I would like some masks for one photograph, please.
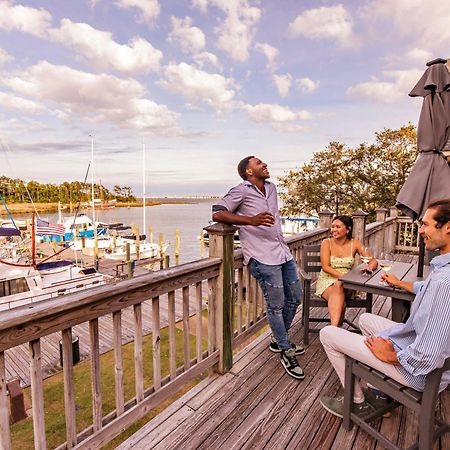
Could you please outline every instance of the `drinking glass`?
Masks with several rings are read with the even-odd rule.
[[[360,258],[363,264],[365,264],[365,267],[363,268],[363,272],[368,275],[372,274],[371,273],[370,268],[369,270],[368,264],[372,258],[371,254],[372,255],[373,254],[370,248],[368,247],[363,247],[363,251],[364,255],[360,255]]]
[[[380,267],[385,273],[389,272],[392,268],[393,264],[393,256],[391,252],[382,252],[380,256],[380,260],[378,262]],[[390,286],[388,285],[390,284],[384,281],[380,281],[379,284],[386,286]]]

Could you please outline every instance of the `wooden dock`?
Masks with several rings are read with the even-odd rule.
[[[326,412],[318,402],[321,395],[337,396],[344,392],[323,350],[317,335],[313,335],[305,354],[298,359],[306,374],[305,380],[295,380],[286,374],[279,361],[279,355],[268,351],[269,335],[268,331],[238,354],[231,372],[222,376],[215,374],[204,380],[157,416],[119,446],[118,450],[172,450],[184,448],[191,450],[247,449],[255,450],[266,449],[281,450],[308,449],[312,450],[327,449],[339,450],[380,449],[384,448],[356,426],[348,432],[343,429],[340,419]],[[393,438],[399,446],[409,447],[417,437],[417,417],[405,409],[397,408],[390,417],[379,420],[379,425],[385,434]],[[375,297],[373,312],[390,318],[391,300],[384,297]],[[445,391],[440,395],[439,413],[450,422],[450,391]],[[291,332],[294,342],[301,342],[302,330],[299,313]],[[450,449],[450,435],[446,434],[435,446],[433,450]],[[353,314],[348,310],[347,314],[350,318]]]

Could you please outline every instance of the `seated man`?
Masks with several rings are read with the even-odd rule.
[[[439,250],[440,254],[431,261],[432,272],[425,281],[413,284],[401,282],[392,274],[383,275],[384,279],[393,286],[404,288],[416,293],[409,318],[406,323],[397,323],[377,315],[365,313],[361,315],[359,323],[363,336],[357,335],[341,328],[330,326],[323,328],[320,333],[320,339],[330,361],[344,386],[345,354],[383,373],[401,383],[423,392],[426,375],[435,369],[443,366],[445,359],[450,356],[450,198],[431,203],[424,215],[419,231],[423,237],[427,250]],[[373,403],[379,404],[383,394],[378,391],[366,390],[366,399],[359,383],[355,383],[353,412],[363,417],[374,410]],[[343,399],[323,396],[320,400],[323,407],[331,413],[339,417],[343,417]],[[440,390],[444,390],[450,382],[450,371],[445,371],[442,377]]]

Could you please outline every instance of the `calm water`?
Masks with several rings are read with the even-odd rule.
[[[206,200],[201,199],[198,203],[188,204],[166,204],[148,207],[146,209],[146,229],[145,233],[149,238],[149,227],[152,226],[153,230],[153,238],[154,242],[159,242],[159,233],[163,233],[165,242],[167,240],[171,243],[167,252],[170,256],[171,264],[175,264],[175,237],[176,229],[179,229],[180,241],[180,263],[191,261],[201,258],[201,250],[199,237],[203,227],[207,226],[211,216],[211,210],[214,200],[210,199]],[[143,208],[116,208],[108,210],[102,210],[96,211],[96,220],[103,221],[108,223],[117,222],[121,222],[125,224],[138,224],[141,233],[144,233],[143,228]],[[207,256],[207,250],[204,256]]]
[[[201,258],[201,250],[199,237],[203,227],[207,226],[211,216],[212,206],[214,199],[197,199],[191,204],[166,204],[146,207],[146,228],[145,233],[149,238],[149,226],[153,226],[153,241],[159,243],[159,233],[163,233],[165,242],[169,240],[170,244],[167,253],[170,257],[171,264],[175,264],[175,230],[179,229],[180,241],[180,264]],[[143,207],[137,207],[127,208],[117,207],[109,210],[96,210],[96,220],[108,223],[120,222],[128,225],[135,224],[139,226],[140,231],[143,235]],[[57,223],[57,214],[49,214],[43,213],[41,218],[48,219],[53,223]],[[16,220],[27,219],[30,215],[13,215]],[[91,217],[93,211],[82,211]],[[63,217],[73,215],[63,212]],[[206,247],[204,257],[209,253]]]

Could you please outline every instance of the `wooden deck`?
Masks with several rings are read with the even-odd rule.
[[[360,449],[380,449],[384,448],[356,426],[348,433],[341,427],[341,420],[326,412],[319,403],[319,396],[324,395],[334,396],[342,394],[342,388],[321,346],[317,334],[313,335],[305,354],[298,359],[306,374],[306,378],[301,381],[294,380],[286,374],[279,361],[279,355],[268,351],[269,335],[268,331],[238,354],[231,372],[222,376],[215,374],[204,380],[148,423],[117,448],[123,450],[215,449],[278,449],[331,449],[335,450]],[[407,447],[415,442],[417,430],[417,418],[404,408],[397,408],[390,417],[378,421],[385,434],[392,437],[402,447]],[[373,312],[390,318],[391,301],[383,297],[375,297]],[[450,421],[450,391],[441,393],[439,408],[441,416]],[[302,333],[300,315],[297,315],[292,331],[293,341],[300,341]],[[450,435],[448,434],[435,445],[434,450],[450,450]],[[357,315],[349,310],[347,316]]]

